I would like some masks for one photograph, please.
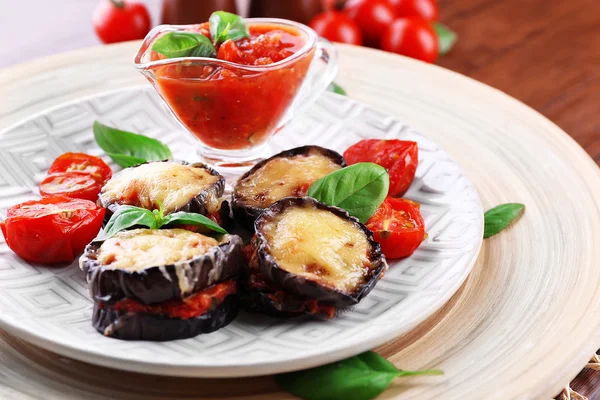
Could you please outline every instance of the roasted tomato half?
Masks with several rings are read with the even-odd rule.
[[[76,172],[63,172],[48,175],[39,185],[39,191],[42,196],[63,195],[71,198],[82,199],[96,202],[99,194],[102,188],[102,183],[98,182],[90,175],[86,173]]]
[[[391,140],[370,139],[360,141],[347,149],[343,156],[346,160],[347,164],[350,165],[360,162],[373,162],[387,169],[389,173],[390,179],[389,196],[396,197],[400,197],[405,194],[414,179],[418,163],[418,146],[416,142],[399,140],[395,139]]]
[[[409,200],[387,197],[383,203],[373,216],[367,221],[366,225],[374,234],[374,239],[379,243],[384,254],[388,258],[402,258],[410,256],[419,246],[425,237],[425,230],[424,221],[421,215],[419,204]]]
[[[105,211],[89,200],[74,199],[63,196],[52,196],[19,204],[8,209],[6,221],[0,222],[0,227],[8,245],[17,255],[26,260],[39,263],[50,264],[65,262],[71,262],[97,234],[100,230]]]
[[[54,160],[48,171],[48,175],[69,172],[86,173],[102,185],[108,181],[112,176],[112,169],[101,158],[83,153],[74,153],[70,152],[63,154]]]

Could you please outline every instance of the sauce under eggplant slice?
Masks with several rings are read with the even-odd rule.
[[[336,207],[330,207],[311,198],[285,198],[275,203],[264,212],[255,223],[255,235],[252,240],[248,257],[251,263],[255,263],[262,276],[267,283],[288,293],[306,300],[315,300],[322,304],[328,304],[337,307],[346,307],[356,304],[371,291],[388,266],[378,244],[373,241],[371,232],[345,211]]]
[[[267,208],[280,199],[291,196],[298,197],[305,196],[311,184],[323,177],[344,167],[346,163],[342,156],[334,151],[317,146],[304,146],[284,151],[258,163],[238,180],[233,190],[232,201],[232,208],[236,218],[242,221],[246,226],[250,227],[258,216]]]

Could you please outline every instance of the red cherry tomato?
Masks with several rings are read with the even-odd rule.
[[[101,158],[82,153],[65,153],[54,160],[48,171],[48,175],[67,172],[76,172],[89,174],[93,179],[102,184],[106,183],[112,176],[112,170]]]
[[[407,199],[400,199],[388,197],[372,217],[366,222],[366,227],[373,232],[375,241],[379,243],[385,256],[390,259],[407,257],[413,254],[425,238],[425,231],[424,222],[420,212],[420,205]]]
[[[71,198],[83,199],[95,202],[97,199],[103,184],[97,181],[90,174],[79,172],[63,172],[49,175],[40,183],[39,187],[40,195],[45,196],[62,195]]]
[[[93,18],[93,25],[97,35],[103,43],[112,43],[132,40],[143,39],[150,30],[151,21],[149,12],[143,3],[131,0],[102,0],[94,11]]]
[[[417,142],[397,140],[390,140],[370,139],[360,141],[347,149],[344,153],[344,157],[349,165],[361,162],[373,162],[387,169],[390,176],[389,196],[398,197],[404,195],[410,186],[414,178],[418,163],[418,147]]]
[[[86,245],[95,238],[101,227],[106,209],[98,207],[94,202],[78,199],[73,199],[62,196],[53,196],[19,204],[8,209],[6,221],[0,222],[0,228],[9,247],[23,259],[33,262],[48,264],[73,261],[77,255],[81,253]]]
[[[309,26],[317,32],[317,34],[331,41],[358,45],[362,45],[362,35],[356,23],[346,15],[340,12],[334,11],[327,11],[317,15],[310,21]]]
[[[381,41],[381,49],[391,52],[407,56],[427,62],[432,63],[437,59],[439,47],[438,37],[429,22],[418,18],[399,18],[392,23],[385,32]]]
[[[395,10],[397,17],[419,17],[427,21],[437,21],[439,18],[439,10],[436,0],[386,0]]]
[[[344,7],[344,13],[356,23],[362,33],[365,43],[371,46],[378,46],[386,29],[396,16],[393,8],[384,0],[349,0]]]

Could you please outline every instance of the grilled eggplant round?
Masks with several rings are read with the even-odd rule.
[[[86,272],[91,297],[95,301],[114,302],[127,298],[137,300],[144,304],[156,304],[172,299],[179,299],[208,287],[219,282],[237,277],[245,263],[242,251],[243,241],[238,235],[225,235],[219,240],[182,229],[136,229],[122,232],[103,242],[91,242],[80,259],[80,268]]]
[[[236,317],[238,310],[238,301],[235,295],[230,295],[212,309],[198,316],[186,319],[180,318],[174,318],[164,315],[145,312],[134,312],[116,309],[113,305],[102,303],[95,303],[92,318],[93,327],[106,336],[124,340],[167,341],[171,340],[184,339],[215,331],[227,325]]]
[[[303,146],[281,152],[260,162],[240,177],[233,189],[232,198],[232,209],[236,219],[250,229],[257,217],[267,208],[282,198],[292,196],[305,196],[311,184],[323,177],[346,166],[344,158],[337,152],[317,146]]]
[[[255,263],[266,282],[304,300],[315,300],[322,304],[328,304],[337,307],[348,307],[356,304],[369,293],[387,268],[387,263],[378,243],[373,240],[372,233],[362,224],[344,210],[326,205],[308,197],[302,198],[285,198],[275,203],[262,213],[255,223],[255,233],[250,246],[250,262]]]
[[[183,161],[160,161],[146,163],[124,169],[111,178],[100,191],[98,204],[107,209],[106,220],[108,220],[120,205],[130,205],[151,210],[158,209],[161,204],[165,215],[180,211],[198,213],[207,216],[218,216],[221,209],[221,197],[224,193],[225,179],[218,172],[202,163],[189,164]]]

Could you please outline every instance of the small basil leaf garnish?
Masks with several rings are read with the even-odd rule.
[[[343,208],[364,224],[375,212],[387,196],[389,186],[389,176],[385,168],[373,163],[358,163],[332,173],[318,180],[311,185],[308,191],[308,195],[326,204]]]
[[[488,238],[498,233],[510,225],[510,223],[521,215],[524,211],[525,206],[520,203],[506,203],[493,208],[485,212],[484,217],[484,238]]]
[[[119,207],[113,214],[103,230],[95,240],[96,241],[101,241],[106,240],[123,230],[139,225],[145,226],[151,229],[156,229],[158,226],[153,212],[146,209],[125,205]]]
[[[443,24],[438,22],[433,23],[433,27],[438,37],[439,47],[438,53],[441,55],[448,53],[452,48],[459,36],[453,31]]]
[[[227,40],[231,40],[235,41],[244,38],[248,38],[250,35],[248,26],[244,19],[238,15],[222,11],[216,11],[210,16],[209,21],[210,31],[213,42],[215,46]]]
[[[365,353],[334,363],[306,370],[277,375],[275,377],[276,382],[284,389],[294,395],[307,400],[368,400],[373,399],[382,393],[396,377],[414,375],[438,375],[444,373],[438,370],[408,371],[400,370],[384,358],[375,352],[370,351]]]
[[[167,33],[156,40],[152,46],[152,50],[169,58],[188,57],[208,57],[212,58],[216,57],[216,50],[209,38],[197,32],[179,31]]]
[[[107,126],[95,121],[93,129],[95,139],[99,147],[120,166],[124,168],[134,166],[149,161],[159,161],[169,159],[173,157],[169,148],[158,140],[142,135],[120,130]]]
[[[328,88],[328,90],[334,93],[339,94],[345,96],[347,96],[347,93],[341,86],[334,82],[332,82]]]
[[[202,226],[219,233],[227,234],[227,231],[205,216],[198,214],[183,212],[176,212],[172,214],[164,215],[162,204],[159,203],[159,208],[152,211],[142,208],[126,205],[120,206],[111,217],[105,228],[94,241],[105,241],[119,232],[138,225],[144,226],[151,229],[158,229],[166,225],[173,223],[188,225]]]
[[[185,225],[200,225],[219,233],[226,234],[227,231],[210,219],[200,214],[189,213],[185,212],[175,212],[177,213],[170,214],[164,217],[162,221],[162,226],[174,223]]]

